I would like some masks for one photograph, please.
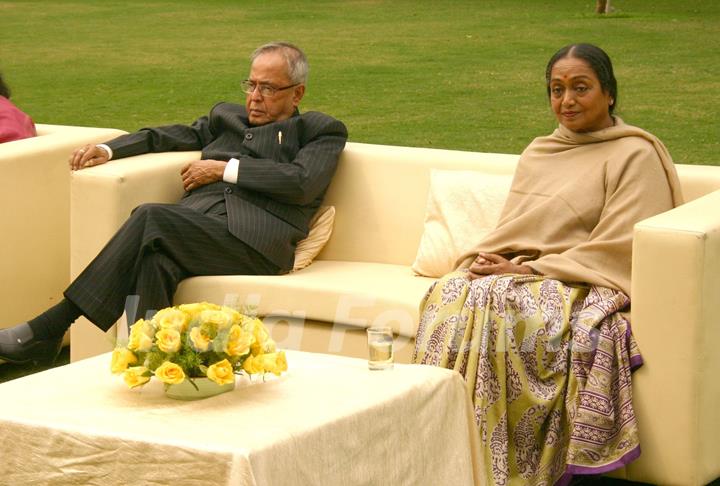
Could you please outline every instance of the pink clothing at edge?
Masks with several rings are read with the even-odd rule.
[[[31,118],[16,107],[11,101],[0,95],[0,143],[24,139],[36,136],[36,128]]]

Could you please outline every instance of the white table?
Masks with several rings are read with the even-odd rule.
[[[461,377],[453,371],[425,366],[396,364],[392,371],[369,371],[365,360],[319,354],[288,351],[289,371],[282,377],[252,384],[240,376],[236,390],[204,400],[185,402],[165,398],[161,383],[154,379],[142,389],[128,389],[120,377],[109,374],[110,354],[106,354],[0,384],[0,484],[138,485],[143,484],[202,485],[455,485],[474,484],[479,466],[477,436],[470,403]]]

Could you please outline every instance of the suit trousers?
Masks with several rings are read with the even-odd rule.
[[[129,218],[96,257],[65,291],[65,298],[75,304],[91,322],[106,332],[125,311],[126,302],[138,301],[135,317],[144,318],[165,307],[172,305],[173,296],[180,281],[191,276],[212,275],[274,275],[280,272],[279,268],[255,250],[231,234],[227,228],[227,216],[223,214],[204,214],[194,209],[178,204],[144,204],[135,209]],[[129,308],[128,319],[133,319]]]

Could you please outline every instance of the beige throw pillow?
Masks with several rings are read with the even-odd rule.
[[[321,206],[317,211],[310,222],[310,229],[307,237],[299,242],[296,247],[293,271],[297,271],[310,265],[314,259],[320,252],[330,238],[332,231],[335,213],[335,206]]]
[[[439,277],[453,271],[456,260],[464,253],[472,248],[489,232],[495,228],[512,182],[512,175],[490,174],[474,171],[460,171],[432,170],[425,219],[424,230],[412,269],[417,274],[432,277]]]

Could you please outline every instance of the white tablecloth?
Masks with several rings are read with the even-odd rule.
[[[190,403],[166,398],[161,383],[154,379],[142,389],[128,389],[120,377],[109,373],[110,354],[102,355],[0,385],[0,484],[26,485],[31,484],[113,485],[146,484],[199,485],[461,485],[474,483],[478,466],[477,440],[471,405],[461,378],[456,372],[427,366],[396,364],[393,370],[369,371],[365,360],[318,354],[288,351],[289,371],[281,377],[252,383],[240,376],[235,391]]]

